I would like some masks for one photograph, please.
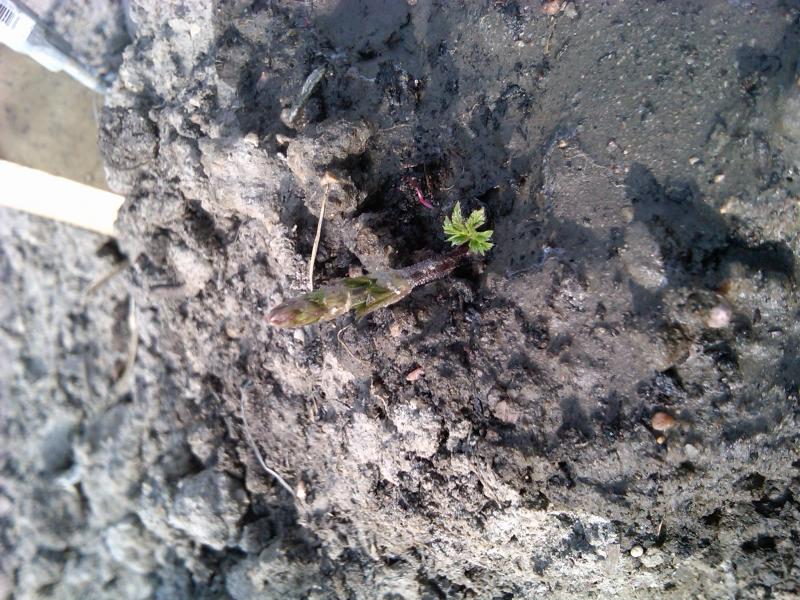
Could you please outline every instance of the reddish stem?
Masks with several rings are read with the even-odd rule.
[[[427,208],[432,209],[434,208],[432,204],[426,199],[418,183],[411,177],[407,176],[404,178],[407,185],[413,189],[418,200],[421,204]]]
[[[423,285],[446,276],[462,263],[469,256],[469,251],[468,244],[463,244],[447,254],[443,256],[434,257],[413,265],[401,270],[402,275],[410,280],[413,288]]]

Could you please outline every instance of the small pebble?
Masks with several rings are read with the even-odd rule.
[[[699,455],[699,451],[696,447],[691,444],[686,444],[684,447],[684,451],[686,455],[689,460],[695,460]]]
[[[11,598],[13,592],[16,585],[17,584],[13,583],[10,577],[4,574],[0,574],[0,598]]]
[[[726,327],[730,324],[732,314],[730,308],[722,304],[712,308],[706,321],[707,326],[713,329],[720,329]]]
[[[654,430],[663,432],[668,430],[672,428],[675,424],[675,419],[670,415],[664,412],[656,412],[652,418],[651,425]]]
[[[644,551],[642,547],[637,545],[637,546],[632,547],[630,551],[630,555],[634,558],[638,558],[644,555]]]
[[[240,327],[229,321],[225,323],[224,328],[225,333],[229,338],[234,340],[239,339],[242,335],[242,331]]]
[[[13,506],[10,500],[4,496],[0,496],[0,517],[5,517],[12,512]]]
[[[572,2],[568,2],[565,6],[563,10],[564,14],[570,19],[574,19],[578,17],[578,13],[577,10]]]
[[[364,273],[362,267],[357,265],[350,265],[348,269],[348,277],[361,277]]]
[[[663,564],[665,560],[663,555],[661,551],[655,548],[650,548],[647,552],[645,556],[642,557],[642,564],[646,567],[651,568],[655,568]]]
[[[516,424],[520,418],[520,412],[510,404],[504,400],[502,400],[493,408],[493,412],[498,419],[509,424]]]
[[[721,173],[714,176],[713,181],[716,184],[722,183],[725,179],[725,175]]]
[[[410,382],[414,382],[424,375],[424,370],[421,366],[416,368],[410,372],[406,376],[406,380]]]
[[[547,15],[553,16],[559,13],[561,9],[561,4],[560,0],[544,0],[542,4],[542,12]]]
[[[719,283],[716,289],[717,293],[722,295],[726,295],[730,294],[733,289],[734,285],[734,279],[728,278]]]
[[[391,337],[398,337],[402,331],[402,327],[399,322],[395,321],[389,325],[389,333]]]
[[[698,158],[699,157],[693,156],[689,158],[688,161],[691,166],[693,166],[699,162],[701,160]]]
[[[732,211],[736,206],[738,202],[738,198],[735,196],[729,196],[724,202],[720,208],[719,212],[724,215]]]
[[[625,223],[632,223],[634,219],[635,215],[633,207],[624,207],[621,211],[621,215]]]

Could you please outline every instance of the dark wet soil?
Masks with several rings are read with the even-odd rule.
[[[160,2],[132,2],[137,31],[101,120],[101,142],[112,187],[128,196],[118,223],[120,249],[130,260],[125,331],[105,332],[123,354],[136,339],[135,363],[110,391],[106,368],[89,369],[86,382],[103,400],[102,408],[88,411],[83,391],[53,400],[75,423],[62,440],[74,457],[57,507],[82,526],[48,542],[55,524],[42,527],[5,567],[23,593],[107,595],[126,586],[140,597],[469,598],[598,597],[791,597],[798,589],[798,298],[798,57],[800,8],[795,2],[567,2],[551,17],[538,1],[445,2],[360,1],[220,3],[212,10],[189,1],[167,11]],[[370,270],[403,267],[447,250],[440,225],[455,203],[487,210],[496,246],[489,254],[358,322],[345,318],[295,331],[271,329],[263,317],[280,300],[303,291],[323,194],[327,203],[314,281]],[[15,503],[29,488],[9,451],[7,496]],[[110,344],[90,326],[97,308],[83,308],[75,337]],[[44,435],[32,416],[19,418],[32,433],[5,434],[27,448]],[[62,575],[22,577],[24,562],[35,559]],[[5,232],[6,256],[30,247],[21,234]],[[302,85],[317,68],[323,77],[297,112]],[[264,462],[286,483],[265,472],[248,442],[241,411]],[[13,507],[12,523],[53,523]],[[46,469],[37,485],[48,495],[58,487]],[[10,412],[22,414],[23,386],[17,385]],[[26,304],[11,300],[12,312],[23,318]],[[434,208],[418,202],[416,185]],[[87,550],[86,535],[104,546]],[[66,577],[76,569],[93,580]]]

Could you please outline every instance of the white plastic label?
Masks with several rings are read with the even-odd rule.
[[[15,3],[10,0],[0,0],[0,41],[9,42],[25,42],[33,29],[35,25],[35,21],[19,9]]]

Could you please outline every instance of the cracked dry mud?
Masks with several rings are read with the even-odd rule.
[[[128,198],[118,220],[119,246],[133,266],[84,299],[87,285],[113,268],[118,256],[94,254],[102,240],[8,212],[0,220],[3,326],[2,574],[17,597],[168,598],[523,598],[546,597],[790,598],[798,591],[799,430],[798,219],[800,9],[795,2],[573,2],[551,18],[536,1],[448,2],[357,0],[298,2],[131,1],[130,20],[137,26],[100,120],[100,143],[112,188]],[[279,300],[303,290],[323,192],[329,194],[316,269],[317,282],[369,269],[406,266],[446,249],[440,224],[455,202],[487,211],[497,246],[488,256],[343,330],[347,319],[294,331],[270,329],[262,318]],[[242,429],[241,405],[260,453],[293,489],[292,496],[261,469]],[[325,74],[289,127],[285,122],[307,76],[320,67]],[[435,209],[421,206],[405,178],[413,177]],[[132,339],[137,341],[135,365],[126,369]]]

